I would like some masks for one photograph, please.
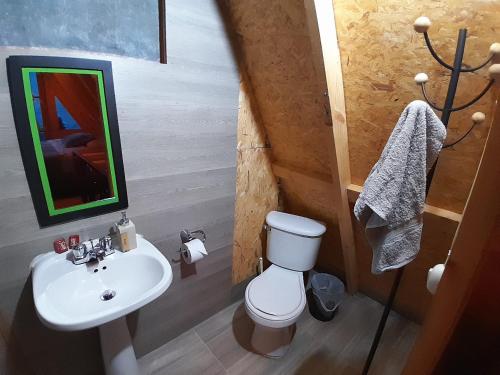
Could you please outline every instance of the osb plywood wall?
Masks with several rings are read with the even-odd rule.
[[[449,77],[448,71],[433,59],[425,46],[423,35],[415,32],[412,26],[417,16],[426,15],[433,23],[428,33],[435,48],[445,61],[452,64],[459,28],[468,28],[469,36],[465,52],[464,62],[470,66],[475,66],[484,61],[488,55],[489,46],[500,38],[500,1],[426,0],[422,1],[398,0],[334,0],[339,42],[341,50],[346,101],[352,183],[362,185],[371,168],[378,158],[402,110],[410,101],[421,98],[420,91],[413,79],[416,73],[425,72],[429,75],[428,92],[438,104],[444,103]],[[442,152],[428,200],[430,204],[457,212],[462,212],[473,179],[486,137],[488,120],[459,144]],[[469,109],[453,114],[449,125],[448,140],[455,139],[471,126],[470,116],[476,111],[485,112],[489,117],[490,93]],[[475,73],[461,74],[455,105],[467,102],[480,92],[487,82],[487,68]]]
[[[402,110],[410,101],[421,98],[421,93],[413,79],[416,73],[425,72],[429,75],[428,92],[437,103],[444,103],[450,73],[434,60],[426,48],[422,34],[417,34],[412,27],[414,20],[424,14],[434,22],[428,33],[435,48],[445,61],[453,63],[458,28],[465,27],[470,31],[463,61],[470,66],[479,65],[487,57],[489,47],[499,35],[500,2],[479,1],[467,2],[460,1],[428,0],[417,2],[401,0],[336,0],[334,3],[338,36],[341,53],[346,104],[352,183],[362,185],[371,168],[378,158]],[[456,212],[462,212],[471,187],[491,120],[491,94],[488,94],[470,109],[453,114],[449,123],[448,140],[455,139],[471,126],[470,115],[479,110],[487,114],[487,120],[459,144],[442,152],[427,202],[432,205]],[[457,221],[425,214],[423,239],[419,256],[407,267],[395,304],[398,310],[418,321],[422,320],[432,298],[425,288],[427,269],[437,263],[443,263],[457,226]],[[374,277],[370,272],[371,250],[358,223],[353,219],[355,233],[360,287],[362,291],[382,301],[388,295],[394,276],[393,272]],[[487,68],[475,73],[461,74],[455,105],[467,102],[480,92],[487,82]]]
[[[218,2],[227,19],[228,26],[235,34],[235,52],[240,58],[240,70],[243,65],[248,73],[248,83],[252,88],[255,95],[255,103],[270,144],[273,163],[292,169],[310,173],[320,173],[329,178],[330,171],[328,145],[332,138],[330,115],[325,110],[325,93],[319,90],[313,63],[310,41],[303,0],[292,0],[265,2],[258,0],[237,1],[233,0],[223,0]],[[325,222],[328,228],[320,250],[320,263],[338,274],[343,274],[341,250],[335,212],[329,197],[323,191],[312,185],[290,179],[280,179],[280,190],[286,212],[307,216]],[[248,264],[248,258],[241,255],[242,251],[249,255],[252,260],[255,248],[239,249],[236,245],[233,260],[233,275],[237,280],[254,274],[255,259]],[[259,170],[260,162],[252,166],[249,159],[247,165]],[[238,182],[245,182],[246,176],[239,175]],[[237,239],[238,227],[234,237]]]
[[[424,13],[435,22],[429,32],[436,48],[447,61],[452,60],[459,28],[467,26],[471,30],[464,60],[471,65],[477,65],[484,60],[500,26],[493,17],[500,12],[499,4],[485,1],[462,5],[459,1],[426,0],[419,2],[389,0],[369,1],[338,0],[334,2],[345,89],[352,182],[361,186],[380,154],[401,112],[410,101],[422,98],[413,80],[414,75],[423,70],[432,78],[428,85],[431,96],[443,102],[447,86],[447,72],[440,68],[427,51],[422,36],[413,32],[412,21]],[[318,177],[323,181],[331,179],[328,154],[328,142],[332,142],[331,124],[325,111],[325,100],[314,69],[311,42],[303,0],[244,1],[226,0],[219,2],[228,15],[229,24],[236,32],[238,53],[245,66],[255,94],[255,102],[270,143],[273,165]],[[426,214],[421,255],[408,269],[403,280],[396,305],[400,310],[419,321],[424,316],[430,298],[424,286],[428,267],[444,260],[457,224],[457,215],[437,209],[438,214]],[[335,209],[328,188],[323,184],[314,184],[309,180],[282,176],[279,180],[285,211],[321,220],[327,223],[328,230],[323,240],[317,266],[342,277],[344,273]],[[462,212],[482,150],[489,121],[486,121],[462,143],[442,153],[428,204],[456,212]],[[371,253],[361,228],[354,221],[360,290],[383,301],[391,285],[393,274],[389,273],[376,277],[370,274]],[[480,110],[490,115],[491,98],[487,95],[470,110],[452,115],[448,139],[454,139],[469,126],[471,113]],[[487,83],[485,71],[461,77],[456,103],[465,103]],[[236,257],[233,261],[233,272],[240,262]]]
[[[234,284],[238,283],[246,279],[251,275],[255,274],[257,269],[257,259],[262,256],[265,249],[265,232],[262,230],[267,212],[278,209],[278,186],[272,170],[269,145],[259,116],[259,112],[255,107],[254,96],[251,88],[244,79],[240,86],[237,142],[237,167],[235,217],[233,247],[233,268],[232,275]]]

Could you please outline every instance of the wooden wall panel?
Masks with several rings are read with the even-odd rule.
[[[329,173],[330,168],[327,142],[331,140],[331,129],[324,124],[328,123],[323,104],[323,93],[317,90],[316,76],[311,55],[312,54],[303,1],[299,0],[286,0],[267,2],[252,0],[242,2],[228,0],[224,2],[230,16],[231,24],[239,38],[237,42],[242,52],[266,131],[272,146],[273,157],[283,164],[316,172]]]
[[[331,181],[330,168],[332,138],[331,117],[328,108],[328,101],[321,87],[326,87],[326,83],[318,84],[314,63],[311,57],[313,53],[303,0],[279,0],[268,2],[256,0],[241,1],[231,0],[219,0],[220,7],[226,15],[228,27],[235,33],[235,53],[248,74],[248,80],[254,92],[256,107],[262,119],[262,124],[271,146],[272,159],[285,169],[304,171],[313,174],[321,174]],[[284,210],[291,213],[306,216],[326,222],[328,229],[322,243],[318,264],[328,271],[343,275],[343,259],[341,253],[339,230],[331,195],[325,195],[314,186],[288,178],[280,178],[280,192],[283,198]]]
[[[257,259],[264,255],[266,238],[263,227],[267,213],[278,208],[278,201],[279,189],[271,167],[271,154],[265,131],[262,125],[259,111],[255,106],[253,92],[248,82],[242,80],[240,87],[240,96],[238,120],[237,171],[236,186],[235,221],[233,248],[233,283],[238,283],[256,274],[257,266]]]
[[[335,211],[335,206],[329,194],[334,188],[330,180],[330,176],[318,174],[311,177],[305,175],[299,171],[283,167],[277,164],[273,164],[273,171],[280,181],[280,186],[286,193],[283,199],[283,204],[287,212],[308,217],[312,217],[326,224],[327,230],[323,236],[316,264],[317,268],[326,272],[332,272],[336,274],[340,277],[345,277],[345,273],[341,243],[341,239],[339,233],[339,224],[336,215],[332,215]]]
[[[349,154],[352,183],[362,185],[381,152],[402,110],[411,101],[422,97],[413,79],[416,73],[424,70],[432,78],[429,87],[432,97],[444,100],[448,77],[427,52],[422,36],[415,33],[412,26],[414,19],[424,14],[434,21],[430,34],[438,50],[446,60],[452,59],[459,27],[469,27],[470,35],[464,61],[475,66],[487,56],[489,46],[497,35],[500,25],[496,20],[500,4],[496,2],[461,2],[457,0],[443,0],[415,2],[394,0],[334,0],[335,16],[340,47],[348,129]],[[318,82],[317,54],[311,44],[303,0],[247,1],[220,0],[229,14],[229,20],[237,35],[238,54],[245,61],[266,132],[270,140],[274,174],[279,177],[285,210],[325,221],[329,228],[322,245],[318,266],[343,276],[343,265],[335,209],[328,200],[329,192],[324,183],[332,182],[329,165],[328,144],[331,140],[331,120],[323,93],[326,82]],[[428,203],[434,207],[436,216],[426,215],[426,225],[421,253],[405,275],[401,300],[396,303],[397,308],[417,320],[422,320],[430,300],[424,282],[428,267],[444,260],[473,179],[490,122],[486,121],[460,144],[442,153]],[[354,222],[362,290],[383,301],[392,278],[391,274],[375,277],[370,272],[371,252],[358,225]],[[489,94],[469,110],[453,115],[450,123],[449,138],[454,139],[470,125],[470,115],[479,109],[490,116],[491,95]],[[464,103],[487,82],[485,69],[478,73],[461,77],[456,103]],[[317,185],[308,178],[296,178],[290,171],[321,177]]]
[[[335,0],[334,2],[342,62],[346,100],[352,180],[354,184],[362,185],[371,168],[378,158],[403,108],[412,100],[422,97],[413,79],[416,73],[425,72],[429,74],[428,92],[439,102],[444,102],[449,74],[429,54],[421,34],[414,32],[412,25],[417,16],[426,15],[433,21],[429,34],[436,49],[446,61],[452,62],[459,28],[466,27],[470,30],[464,61],[471,66],[479,64],[486,58],[490,44],[497,41],[500,30],[498,19],[500,3],[496,1],[427,0],[418,2],[407,0]],[[441,153],[437,170],[428,199],[429,204],[457,212],[462,212],[477,167],[488,129],[487,122],[474,130],[470,136],[458,145]],[[471,109],[452,115],[450,123],[448,140],[457,138],[470,124],[470,117],[473,112],[481,110],[490,116],[489,107],[492,99],[489,93]],[[465,103],[481,90],[487,81],[485,68],[478,73],[461,75],[455,104]]]

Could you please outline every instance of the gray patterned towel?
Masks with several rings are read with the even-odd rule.
[[[373,167],[355,204],[354,211],[355,216],[365,227],[366,236],[373,251],[372,273],[377,274],[406,265],[414,259],[419,251],[422,228],[422,221],[426,192],[426,175],[436,160],[446,136],[446,128],[426,102],[417,100],[410,103],[403,111],[378,161]]]

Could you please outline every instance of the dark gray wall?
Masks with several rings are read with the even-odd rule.
[[[7,46],[22,46],[64,48],[103,52],[155,60],[159,60],[158,23],[158,0],[152,0],[42,0],[2,0],[0,8],[0,45]]]
[[[239,82],[236,66],[232,58],[222,22],[213,1],[168,0],[169,63],[165,65],[150,61],[68,50],[0,47],[0,61],[13,54],[32,54],[107,59],[112,61],[124,162],[130,206],[128,211],[138,230],[156,245],[169,260],[178,259],[179,231],[183,228],[202,228],[207,232],[209,256],[193,268],[171,261],[174,273],[174,283],[163,296],[128,317],[136,351],[141,356],[171,339],[229,304],[242,291],[231,286],[231,268],[235,186],[236,140]],[[68,333],[61,333],[44,327],[36,316],[32,298],[32,288],[28,267],[33,257],[51,249],[54,238],[75,233],[88,236],[103,234],[119,214],[110,214],[44,229],[38,227],[19,151],[10,103],[5,67],[2,62],[0,71],[0,374],[100,374],[102,370],[97,329]]]

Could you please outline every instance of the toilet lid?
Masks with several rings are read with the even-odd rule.
[[[304,290],[302,272],[293,271],[273,265],[250,283],[248,293],[249,302],[257,309],[270,315],[281,316],[290,314],[299,308],[304,297]]]

